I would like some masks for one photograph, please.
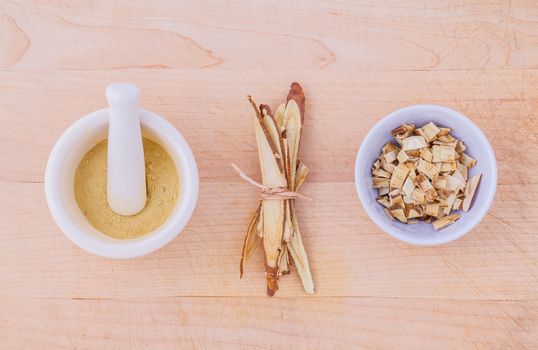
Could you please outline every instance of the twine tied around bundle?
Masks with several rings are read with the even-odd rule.
[[[303,195],[297,192],[291,191],[288,189],[283,187],[271,188],[257,182],[244,173],[234,162],[231,165],[241,178],[246,181],[262,190],[260,197],[263,200],[279,200],[296,199],[298,198],[307,200],[311,200],[310,198]]]

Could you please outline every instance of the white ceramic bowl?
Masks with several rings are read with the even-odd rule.
[[[144,255],[163,247],[177,236],[188,222],[195,209],[199,187],[198,171],[194,157],[188,144],[179,132],[163,118],[147,110],[140,110],[141,127],[143,136],[157,142],[168,152],[175,163],[180,180],[180,193],[176,206],[168,219],[154,231],[136,239],[125,240],[115,239],[105,235],[92,226],[79,209],[74,196],[74,175],[79,162],[87,152],[101,141],[107,138],[108,124],[108,109],[103,109],[89,114],[76,122],[66,130],[55,145],[49,157],[45,175],[45,192],[48,206],[56,223],[68,238],[81,248],[96,255],[112,258],[131,258]]]
[[[371,219],[383,230],[390,235],[402,241],[418,245],[435,245],[450,242],[463,236],[476,226],[486,214],[492,203],[495,195],[497,182],[497,167],[493,150],[485,136],[476,125],[463,115],[451,109],[435,105],[413,105],[393,112],[381,120],[371,129],[362,143],[357,156],[355,168],[355,176],[356,188],[363,207]],[[468,212],[459,211],[461,218],[453,224],[436,231],[431,224],[422,222],[410,225],[390,220],[385,214],[382,206],[376,202],[377,190],[372,188],[371,169],[372,165],[379,156],[382,147],[389,141],[396,143],[390,132],[395,128],[405,123],[415,124],[419,127],[431,121],[440,126],[453,128],[451,134],[464,142],[467,147],[466,153],[477,160],[477,165],[470,169],[469,177],[482,173],[482,178],[474,198],[471,208]]]

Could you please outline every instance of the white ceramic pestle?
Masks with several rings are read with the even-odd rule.
[[[112,210],[118,214],[126,216],[133,215],[139,212],[146,206],[146,183],[145,166],[140,121],[139,101],[140,91],[137,86],[126,83],[114,83],[107,87],[106,92],[109,108],[108,148],[107,169],[107,199]]]

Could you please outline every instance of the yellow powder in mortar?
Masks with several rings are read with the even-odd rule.
[[[122,216],[112,211],[108,204],[107,197],[107,140],[102,141],[88,152],[82,159],[76,170],[74,186],[76,200],[80,209],[90,223],[98,230],[109,236],[120,239],[127,239],[136,238],[152,231],[164,223],[173,210],[178,198],[179,188],[179,180],[175,165],[167,152],[158,144],[144,137],[143,143],[145,162],[147,193],[147,202],[143,210],[133,216]]]

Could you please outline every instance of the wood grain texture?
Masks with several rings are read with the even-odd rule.
[[[3,309],[13,315],[8,323],[0,321],[0,338],[7,349],[23,346],[32,349],[96,349],[163,349],[192,348],[215,349],[241,348],[250,349],[266,348],[335,349],[423,348],[440,349],[482,348],[491,349],[521,349],[535,347],[538,330],[538,307],[532,302],[479,302],[393,298],[291,298],[287,299],[251,298],[213,298],[188,297],[184,298],[104,299],[36,299],[39,303],[29,304],[26,299],[14,298]]]
[[[216,2],[0,1],[0,318],[0,349],[252,349],[419,349],[538,349],[538,6],[532,1],[374,1]],[[131,81],[142,88],[142,106],[166,117],[188,139],[197,160],[201,177],[200,200],[194,216],[182,234],[166,247],[146,257],[127,261],[114,261],[91,256],[70,243],[52,221],[44,199],[42,181],[48,154],[61,133],[78,118],[105,105],[104,89],[112,81]],[[485,219],[468,236],[445,246],[421,248],[400,243],[381,232],[366,216],[354,191],[353,168],[359,143],[378,120],[395,109],[415,103],[436,103],[459,110],[480,126],[492,144],[498,161],[499,184],[495,202]],[[242,281],[238,278],[238,264],[243,236],[258,192],[238,178],[229,165],[234,161],[252,177],[259,177],[256,146],[246,94],[274,106],[285,97],[290,81],[301,81],[307,96],[307,112],[301,157],[312,170],[303,192],[315,201],[297,203],[304,237],[318,294],[306,298],[296,274],[283,278],[277,298],[266,298],[261,256],[254,256]]]

